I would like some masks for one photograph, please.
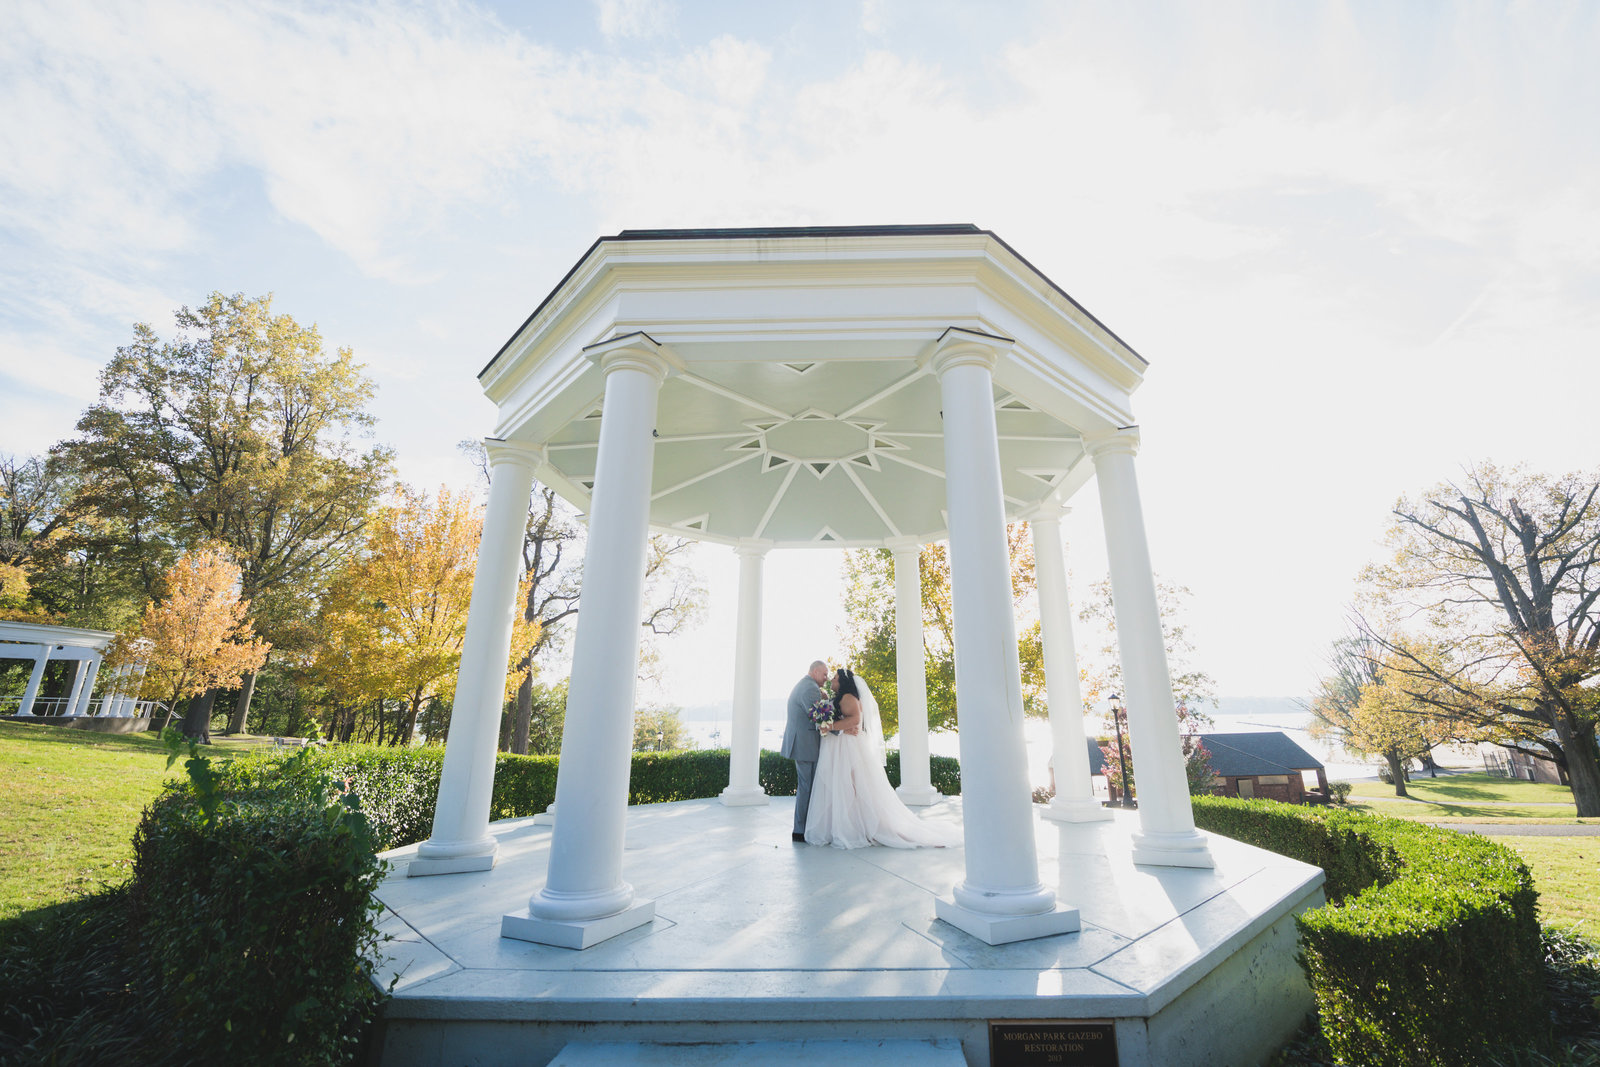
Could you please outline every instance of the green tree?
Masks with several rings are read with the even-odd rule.
[[[1364,602],[1377,613],[1363,631],[1387,653],[1395,684],[1414,703],[1456,723],[1458,730],[1529,748],[1543,749],[1568,776],[1579,816],[1600,816],[1600,749],[1595,738],[1600,709],[1600,474],[1576,472],[1558,477],[1482,463],[1465,471],[1462,478],[1397,502],[1388,535],[1392,558],[1363,572]]]
[[[844,553],[844,602],[847,625],[841,636],[845,659],[857,673],[866,677],[880,706],[886,738],[898,731],[897,649],[895,627],[895,587],[893,554],[887,549],[857,549]],[[954,609],[947,543],[924,544],[919,555],[928,718],[931,731],[957,728]],[[1018,635],[1025,712],[1031,715],[1045,716],[1043,663],[1039,626],[1036,620]],[[1027,524],[1018,522],[1006,527],[1014,604],[1023,613],[1036,586],[1031,538]]]
[[[681,721],[681,709],[674,706],[648,706],[635,711],[633,751],[668,751],[689,748],[689,736]]]
[[[172,556],[201,543],[224,544],[239,562],[241,590],[258,631],[269,638],[308,614],[317,591],[355,543],[372,505],[390,477],[391,453],[382,447],[361,451],[356,440],[370,433],[373,385],[347,348],[328,356],[318,331],[271,310],[271,299],[214,293],[203,306],[178,310],[175,336],[165,341],[147,324],[136,324],[133,341],[120,349],[101,375],[99,398],[78,421],[78,436],[58,450],[83,473],[81,503],[117,520],[103,534],[116,539],[116,559],[148,592]],[[252,671],[228,728],[241,729],[248,713]]]

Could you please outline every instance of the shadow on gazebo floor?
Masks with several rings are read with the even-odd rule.
[[[989,1064],[990,1022],[1007,1019],[1104,1022],[1113,1027],[1121,1065],[1254,1061],[1292,1034],[1311,1004],[1295,955],[1294,913],[1322,902],[1320,870],[1212,834],[1216,869],[1135,867],[1130,859],[1137,814],[1119,812],[1109,823],[1061,824],[1035,816],[1040,878],[1081,914],[1080,932],[993,947],[934,918],[934,900],[964,878],[964,850],[844,850],[791,843],[792,797],[762,806],[726,807],[713,798],[628,809],[623,877],[656,906],[654,921],[581,952],[501,937],[501,915],[522,912],[545,876],[551,829],[525,818],[492,824],[501,849],[494,870],[411,879],[403,872],[416,846],[386,854],[396,867],[378,891],[388,941],[376,977],[383,987],[399,975],[384,1018],[384,1064],[546,1064],[568,1047],[564,1060],[581,1063],[585,1043],[698,1044],[707,1065],[705,1044],[862,1040],[958,1043],[968,1064]],[[960,823],[961,801],[955,797],[921,811],[923,818]],[[770,1049],[751,1056],[779,1063]]]

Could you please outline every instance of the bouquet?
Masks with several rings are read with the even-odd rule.
[[[809,710],[810,718],[819,729],[825,727],[841,718],[841,715],[834,703],[832,697],[824,691],[819,696],[812,704]]]

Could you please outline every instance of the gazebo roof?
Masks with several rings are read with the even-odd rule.
[[[969,225],[707,230],[634,230],[597,240],[479,375],[486,393],[500,408],[495,436],[545,448],[539,478],[586,510],[594,477],[604,380],[586,348],[637,333],[660,345],[675,367],[659,396],[650,517],[656,529],[731,544],[754,540],[779,545],[877,545],[899,538],[937,540],[946,530],[940,385],[926,362],[931,349],[951,329],[978,336],[1000,350],[993,390],[1007,512],[1014,519],[1060,504],[1089,478],[1082,438],[1133,424],[1129,397],[1141,380],[1146,361],[997,236]]]

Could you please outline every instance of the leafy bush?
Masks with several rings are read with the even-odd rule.
[[[1334,781],[1329,783],[1329,795],[1333,803],[1342,806],[1348,804],[1348,799],[1352,791],[1352,783],[1342,781]]]
[[[143,979],[138,952],[132,951],[126,886],[122,886],[17,917],[0,926],[0,1064],[65,1064],[124,1063],[164,1067],[189,1062],[182,1049],[164,1032],[163,1009],[153,984]]]
[[[1333,903],[1299,916],[1303,957],[1328,1043],[1340,1062],[1382,1065],[1473,1063],[1486,1045],[1505,1041],[1535,1044],[1544,1039],[1545,995],[1539,975],[1541,960],[1532,875],[1514,852],[1488,840],[1394,819],[1285,805],[1274,801],[1194,798],[1196,825],[1323,867],[1328,872],[1327,893]]]
[[[428,839],[443,763],[443,747],[406,747],[348,744],[304,751],[292,758],[302,760],[306,771],[332,777],[360,799],[361,810],[369,820],[379,850],[386,850]],[[727,749],[632,753],[629,804],[649,804],[718,796],[728,783],[730,755]],[[498,753],[490,816],[494,820],[538,815],[554,803],[559,757],[522,755]],[[220,771],[229,790],[253,789],[286,760],[281,754],[261,753],[234,760]],[[762,751],[758,768],[758,781],[768,796],[793,796],[797,787],[794,763],[772,751]],[[936,755],[929,760],[933,787],[946,796],[960,795],[960,761]],[[889,750],[886,771],[892,785],[900,785],[899,751]]]
[[[191,783],[167,791],[148,808],[135,834],[130,911],[147,978],[173,1024],[170,1037],[190,1062],[298,1064],[347,1063],[357,1053],[362,1031],[381,998],[372,985],[368,959],[377,945],[373,892],[383,874],[371,828],[356,804],[303,756],[236,776],[211,773],[204,758],[190,760]]]

